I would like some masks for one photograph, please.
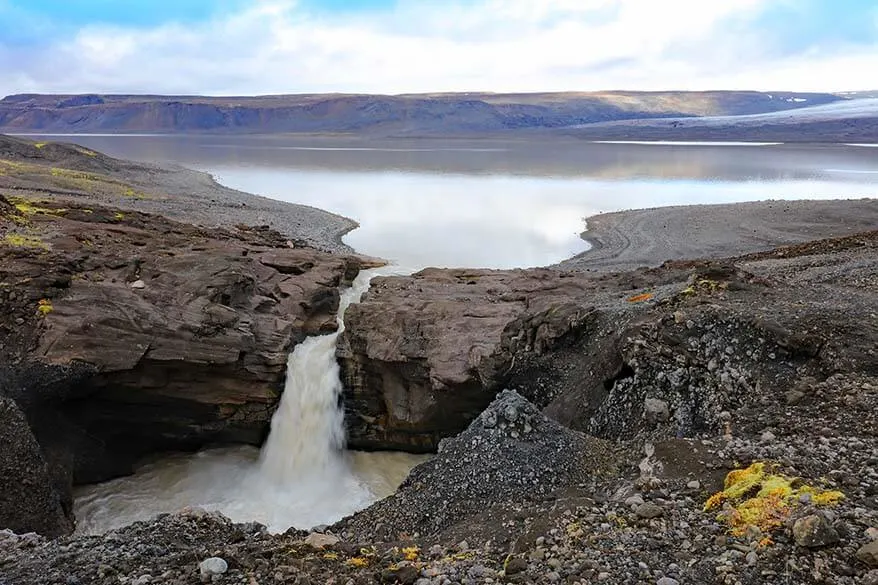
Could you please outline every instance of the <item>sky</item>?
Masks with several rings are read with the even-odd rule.
[[[0,95],[19,93],[132,93],[238,95],[327,92],[401,93],[455,91],[581,91],[611,89],[650,90],[750,89],[761,90],[830,91],[878,89],[878,0],[101,0],[0,0]]]

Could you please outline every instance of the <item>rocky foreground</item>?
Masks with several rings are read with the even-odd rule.
[[[354,441],[393,441],[419,450],[435,444],[439,454],[414,470],[397,494],[319,533],[268,534],[259,525],[233,525],[220,516],[192,510],[94,537],[67,537],[52,541],[33,535],[0,537],[0,575],[9,583],[402,583],[422,585],[460,583],[603,583],[672,585],[676,583],[878,583],[878,300],[878,231],[718,261],[673,262],[656,269],[599,275],[543,271],[426,271],[412,276],[381,279],[351,315],[340,354],[350,386],[349,419]],[[458,396],[472,408],[465,412],[455,406]]]

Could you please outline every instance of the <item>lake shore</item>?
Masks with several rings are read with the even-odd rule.
[[[283,202],[223,186],[207,173],[172,164],[134,161],[111,157],[79,145],[63,142],[38,142],[0,135],[0,159],[5,161],[0,170],[0,187],[17,194],[66,199],[83,203],[89,202],[114,206],[123,209],[162,215],[170,219],[207,227],[266,226],[287,236],[298,246],[309,246],[319,250],[345,254],[353,251],[341,241],[343,236],[358,226],[357,222],[337,214],[310,206]]]
[[[693,258],[718,258],[750,253],[817,239],[846,236],[878,227],[878,198],[865,198],[854,200],[774,200],[719,204],[682,205],[630,210],[600,214],[586,218],[587,229],[580,235],[592,248],[551,266],[567,270],[612,272],[657,266],[666,261]],[[152,178],[160,188],[188,195],[163,202],[155,212],[181,220],[207,225],[233,225],[237,223],[266,224],[292,238],[304,238],[320,249],[344,253],[368,253],[368,250],[355,250],[343,243],[342,237],[359,226],[355,220],[313,207],[276,200],[224,186],[207,173],[172,165],[155,164],[156,174]]]
[[[603,214],[587,218],[587,230],[581,235],[593,248],[560,263],[556,267],[570,270],[612,272],[659,265],[665,261],[693,258],[720,258],[755,252],[817,239],[846,236],[878,227],[878,199],[832,200],[767,201],[727,204],[679,206],[634,210]]]

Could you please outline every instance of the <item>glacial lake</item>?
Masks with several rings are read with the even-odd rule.
[[[355,219],[362,226],[346,236],[344,241],[362,253],[390,259],[404,266],[522,267],[552,264],[588,249],[579,235],[585,227],[584,218],[602,212],[686,204],[739,202],[772,199],[821,199],[878,197],[878,147],[846,145],[592,143],[569,140],[374,140],[257,136],[78,135],[49,137],[54,140],[72,141],[117,157],[146,161],[171,162],[212,173],[224,185],[273,198],[318,207]]]

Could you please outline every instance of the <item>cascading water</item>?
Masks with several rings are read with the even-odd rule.
[[[270,434],[263,448],[260,464],[261,475],[267,480],[283,484],[307,479],[320,482],[336,478],[345,471],[341,451],[344,446],[344,428],[343,413],[338,403],[342,389],[339,368],[335,355],[337,337],[344,329],[343,315],[349,305],[359,300],[374,275],[374,271],[364,271],[342,295],[337,319],[338,329],[336,333],[307,339],[296,347],[289,357],[285,388],[279,407],[272,420]]]
[[[306,528],[335,521],[393,492],[411,468],[424,458],[397,453],[373,454],[344,452],[344,417],[338,401],[342,388],[335,354],[336,340],[344,328],[343,315],[349,305],[358,301],[369,285],[371,278],[379,274],[404,274],[400,269],[382,268],[361,272],[351,287],[342,293],[338,315],[338,332],[328,335],[309,338],[295,347],[289,358],[285,390],[271,424],[271,432],[261,452],[251,447],[226,448],[167,458],[142,468],[133,476],[83,488],[76,494],[77,531],[84,533],[98,533],[136,521],[193,506],[220,511],[235,521],[259,521],[274,531],[283,531],[291,526]]]

